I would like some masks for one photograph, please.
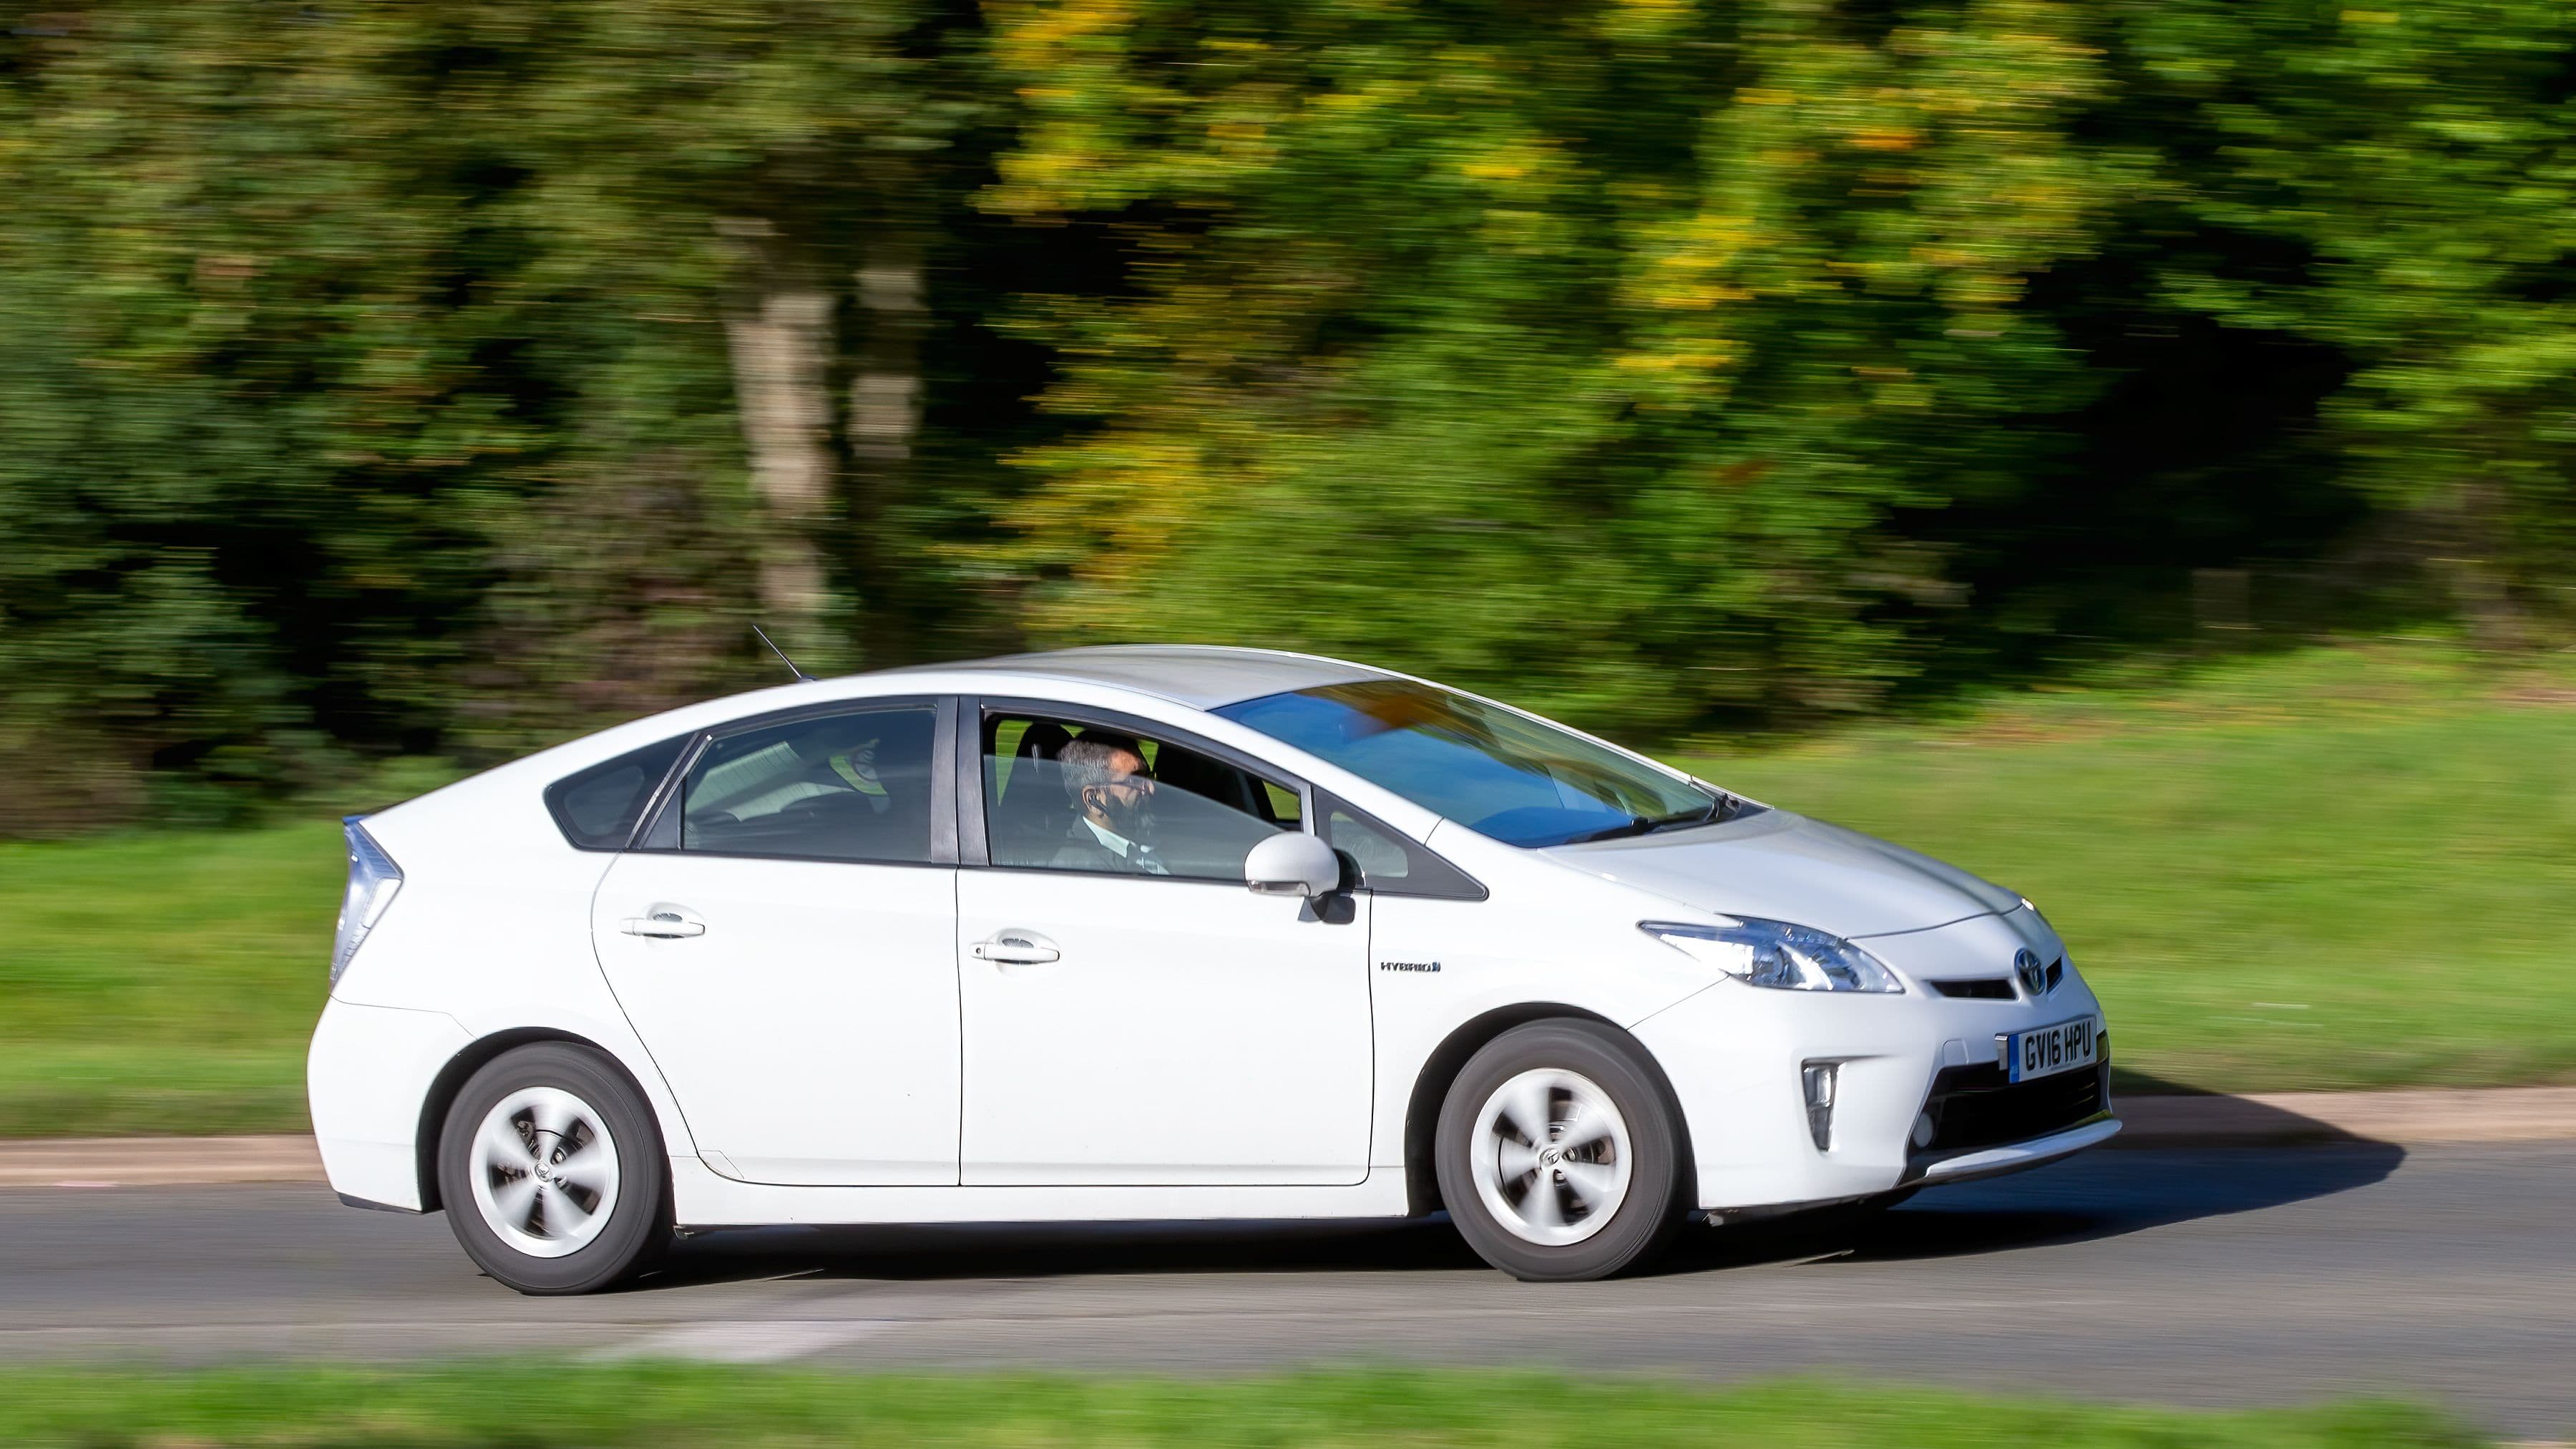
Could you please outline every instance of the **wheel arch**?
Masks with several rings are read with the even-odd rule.
[[[653,1096],[624,1060],[606,1045],[574,1032],[554,1027],[525,1027],[497,1031],[472,1041],[441,1067],[424,1095],[415,1138],[415,1170],[422,1212],[431,1212],[443,1209],[438,1183],[437,1156],[445,1119],[458,1093],[475,1072],[504,1054],[519,1047],[542,1042],[560,1042],[589,1049],[607,1061],[637,1095],[658,1133],[662,1129]]]
[[[1618,1023],[1594,1011],[1562,1002],[1526,1002],[1491,1009],[1457,1026],[1425,1059],[1409,1097],[1404,1124],[1404,1160],[1408,1215],[1420,1217],[1443,1207],[1434,1158],[1438,1119],[1451,1086],[1469,1060],[1487,1044],[1516,1027],[1544,1020],[1575,1020],[1597,1025],[1617,1037],[1632,1050],[1662,1096],[1673,1123],[1681,1160],[1676,1166],[1678,1182],[1695,1182],[1695,1168],[1688,1121],[1671,1082],[1652,1050]]]

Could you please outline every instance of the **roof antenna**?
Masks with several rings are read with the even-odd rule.
[[[755,623],[752,627],[755,634],[787,667],[796,682],[815,682],[815,677],[805,672]]]

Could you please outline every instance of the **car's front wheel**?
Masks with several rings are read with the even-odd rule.
[[[670,1238],[670,1216],[660,1140],[649,1107],[614,1065],[587,1047],[544,1041],[508,1051],[477,1071],[459,1092],[446,1117],[438,1155],[439,1188],[452,1228],[464,1250],[490,1277],[525,1294],[572,1294],[610,1286],[645,1265]]]
[[[1639,1264],[1660,1246],[1678,1220],[1682,1146],[1673,1114],[1653,1073],[1622,1036],[1591,1022],[1561,1020],[1524,1024],[1497,1037],[1471,1058],[1451,1087],[1438,1123],[1435,1153],[1439,1186],[1453,1221],[1473,1248],[1491,1264],[1524,1280],[1582,1280],[1604,1277]]]

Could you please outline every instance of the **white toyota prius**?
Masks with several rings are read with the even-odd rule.
[[[1525,1279],[1591,1279],[1640,1263],[1678,1222],[1891,1201],[1924,1186],[2033,1167],[2111,1137],[2107,1035],[2097,1002],[2029,901],[1929,857],[1759,803],[1508,706],[1395,673],[1299,654],[1198,647],[1097,648],[796,683],[624,724],[348,823],[350,881],[309,1070],[311,1112],[333,1187],[352,1206],[446,1212],[465,1251],[495,1279],[531,1294],[591,1291],[634,1273],[679,1234],[740,1225],[1405,1217],[1443,1210],[1487,1261]]]

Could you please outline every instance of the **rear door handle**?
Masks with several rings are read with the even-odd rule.
[[[702,936],[706,929],[704,923],[676,911],[661,910],[647,916],[626,918],[620,928],[626,934],[655,938],[673,939]]]
[[[1007,965],[1053,963],[1061,958],[1061,952],[1051,941],[1031,931],[1006,930],[973,945],[970,950],[976,958]]]

